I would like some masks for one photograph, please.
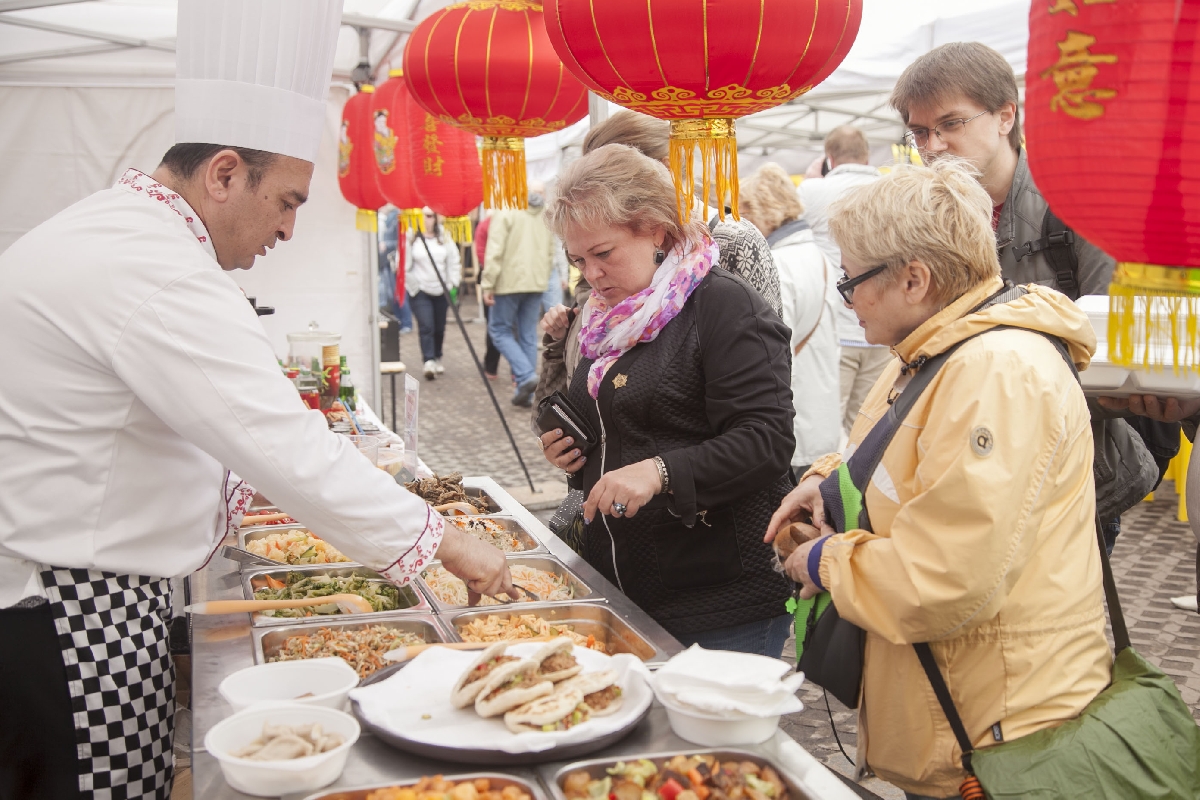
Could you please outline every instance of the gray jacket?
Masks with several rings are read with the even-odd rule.
[[[1139,435],[1117,414],[1102,408],[1089,398],[1094,442],[1094,472],[1098,514],[1106,520],[1131,508],[1153,490],[1159,478],[1158,467]],[[1041,239],[1047,203],[1032,179],[1024,149],[1019,154],[1013,182],[1001,213],[996,234],[998,251],[1003,278],[1017,284],[1036,283],[1058,289],[1054,270],[1044,253],[1031,253],[1018,260],[1014,251],[1026,243]],[[1115,264],[1115,260],[1076,234],[1074,247],[1078,260],[1079,294],[1106,294]]]

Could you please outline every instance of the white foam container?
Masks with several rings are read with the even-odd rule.
[[[702,746],[711,747],[758,744],[769,740],[777,730],[780,719],[779,715],[761,717],[732,712],[722,716],[711,714],[679,704],[664,693],[658,693],[658,698],[666,710],[672,730],[683,739]]]
[[[238,670],[224,679],[218,687],[220,693],[237,713],[257,704],[287,702],[346,710],[349,692],[360,682],[356,671],[340,657],[266,663]]]
[[[330,784],[340,776],[346,764],[350,750],[360,735],[360,727],[356,719],[347,713],[327,707],[290,703],[254,707],[225,719],[209,730],[204,740],[205,749],[217,759],[226,780],[234,789],[254,796],[275,797],[291,793],[314,791]],[[253,761],[232,756],[232,752],[242,749],[261,736],[264,722],[294,726],[320,722],[326,731],[341,734],[345,741],[339,747],[324,753],[297,759],[276,761]]]

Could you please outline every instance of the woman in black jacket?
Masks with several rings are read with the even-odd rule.
[[[780,656],[791,619],[784,611],[791,584],[773,569],[773,552],[762,540],[773,509],[790,489],[789,462],[794,445],[787,328],[746,282],[715,265],[719,251],[703,222],[680,222],[674,187],[665,166],[628,147],[614,144],[600,148],[571,164],[560,177],[557,195],[547,212],[547,224],[564,241],[568,259],[582,271],[594,290],[582,310],[581,361],[570,381],[569,397],[601,438],[588,454],[559,430],[540,437],[548,460],[568,473],[570,484],[586,492],[584,558],[682,642]]]

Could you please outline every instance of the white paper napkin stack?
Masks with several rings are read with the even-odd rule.
[[[804,680],[803,673],[787,674],[791,668],[786,662],[763,656],[735,652],[707,650],[696,644],[669,660],[656,672],[651,682],[656,695],[664,705],[691,710],[710,716],[732,719],[744,716],[771,717],[802,711],[803,705],[795,695]]]

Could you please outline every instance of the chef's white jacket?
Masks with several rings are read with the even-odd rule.
[[[405,583],[434,555],[442,535],[442,518],[361,456],[346,438],[330,432],[321,413],[307,408],[281,371],[259,320],[238,286],[219,266],[204,226],[185,200],[141,173],[131,169],[114,187],[84,199],[28,233],[0,255],[0,609],[41,591],[38,564],[160,577],[185,575],[203,566],[225,533],[224,479],[229,468],[351,558]]]

